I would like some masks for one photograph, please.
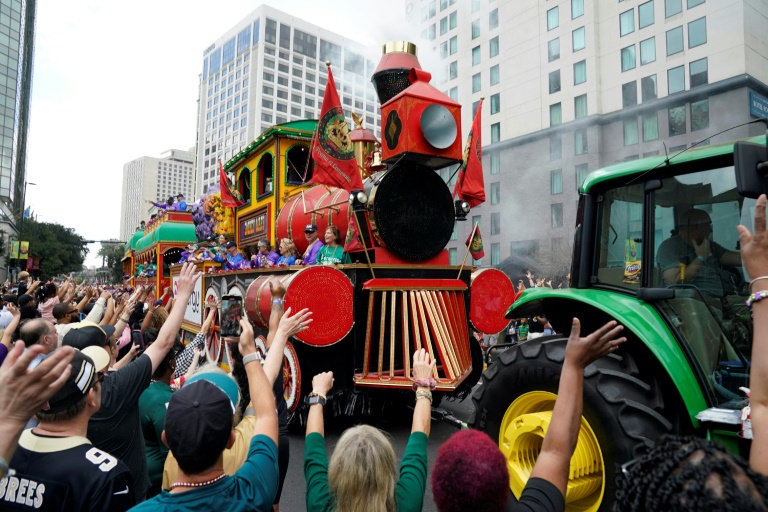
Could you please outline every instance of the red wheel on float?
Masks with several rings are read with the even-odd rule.
[[[300,402],[301,380],[301,372],[296,352],[291,342],[287,341],[284,349],[283,370],[283,393],[286,401],[288,414],[292,413],[297,409]]]
[[[206,358],[209,363],[218,364],[221,358],[222,350],[218,313],[218,308],[216,308],[211,326],[205,338],[205,350]],[[219,296],[215,288],[209,287],[206,293],[205,300],[205,306],[203,315],[203,319],[207,318],[211,308],[208,304],[210,297],[214,297],[218,302]]]
[[[482,333],[489,334],[499,333],[508,326],[509,320],[505,318],[505,313],[515,300],[515,290],[508,276],[498,269],[491,268],[474,271],[471,276],[471,286],[470,291],[472,300],[470,307],[470,320],[474,328]]]

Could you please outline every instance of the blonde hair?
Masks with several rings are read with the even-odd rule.
[[[159,332],[169,315],[166,309],[162,307],[157,307],[152,314],[150,322],[150,327],[156,328]]]
[[[289,251],[289,253],[295,257],[299,257],[298,251],[294,243],[291,239],[287,238],[282,238],[279,243],[278,247],[281,245],[285,245],[286,247]]]
[[[369,511],[376,512],[396,512],[395,496],[396,472],[394,451],[388,438],[378,429],[363,424],[346,430],[338,442],[329,462],[329,486],[336,503],[335,512],[344,512]]]

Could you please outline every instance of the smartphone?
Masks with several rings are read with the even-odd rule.
[[[243,313],[243,300],[241,296],[227,295],[222,297],[220,309],[220,337],[239,337],[241,332],[239,323]]]
[[[143,353],[146,347],[145,346],[142,333],[140,329],[135,329],[131,331],[131,345],[139,345],[139,351],[137,355]]]

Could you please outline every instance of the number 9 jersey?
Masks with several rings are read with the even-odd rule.
[[[21,436],[18,447],[10,463],[10,468],[16,473],[0,480],[0,509],[4,511],[81,511],[118,512],[127,510],[135,504],[133,481],[127,466],[116,458],[92,446],[86,437],[52,437],[35,434],[32,430],[26,430]]]

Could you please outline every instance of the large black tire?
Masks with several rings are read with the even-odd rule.
[[[632,354],[623,347],[616,352],[600,359],[586,368],[584,387],[584,416],[595,434],[604,460],[604,494],[598,510],[610,510],[614,500],[616,470],[621,464],[638,456],[650,447],[661,434],[678,432],[684,420],[675,416],[683,414],[682,409],[675,406],[677,399],[669,395],[665,398],[664,393],[675,393],[674,388],[665,387],[657,376],[663,374],[655,368],[640,368]],[[474,411],[469,421],[470,426],[484,431],[498,443],[504,414],[515,399],[521,395],[533,391],[546,391],[556,394],[565,353],[566,338],[556,336],[530,341],[503,351],[497,359],[482,376],[482,382],[473,395]]]

